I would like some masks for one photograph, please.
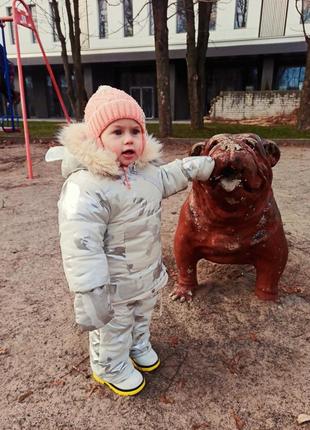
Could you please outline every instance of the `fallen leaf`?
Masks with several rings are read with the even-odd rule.
[[[55,380],[51,381],[50,385],[55,386],[61,386],[65,385],[65,381],[61,379],[57,379],[59,380]]]
[[[87,372],[83,370],[76,366],[72,366],[72,371],[75,371],[81,374],[86,377],[88,377],[88,376]]]
[[[99,386],[97,385],[93,385],[90,390],[87,396],[89,398],[93,393],[99,389]]]
[[[31,390],[27,391],[27,392],[23,394],[18,397],[18,402],[22,403],[20,402],[22,402],[28,397],[34,393],[32,392],[34,391]]]
[[[4,355],[8,353],[8,348],[4,347],[2,348],[0,348],[0,355]]]
[[[179,344],[179,338],[177,336],[174,336],[170,337],[168,341],[170,346],[175,347]]]
[[[238,430],[242,430],[244,428],[245,424],[245,423],[233,410],[233,416],[235,421],[236,427]]]
[[[310,422],[310,415],[306,414],[300,414],[297,419],[298,424],[304,424],[302,423]]]
[[[235,357],[230,358],[224,354],[225,356],[225,360],[223,360],[224,363],[228,369],[232,374],[237,375],[239,371],[238,366],[239,366],[239,362],[243,355],[244,354],[239,353],[234,356]]]
[[[186,383],[186,380],[183,378],[182,378],[178,381],[177,381],[176,385],[177,389],[183,389]]]
[[[302,292],[302,289],[300,287],[288,286],[283,285],[279,288],[285,293],[288,294],[294,294]]]
[[[192,430],[208,429],[209,427],[210,426],[206,423],[203,423],[199,424],[194,424],[191,429]]]
[[[256,334],[254,332],[250,332],[252,333],[249,333],[249,336],[251,340],[256,342],[258,340]]]
[[[169,398],[165,395],[161,395],[159,399],[160,403],[169,404],[173,404],[174,402],[173,400]]]

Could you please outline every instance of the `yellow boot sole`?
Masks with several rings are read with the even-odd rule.
[[[144,377],[142,383],[137,387],[133,389],[129,390],[123,390],[116,386],[102,379],[95,374],[93,372],[92,377],[96,382],[97,382],[102,385],[106,385],[115,393],[121,396],[132,396],[137,394],[142,391],[145,386],[146,382]]]
[[[140,371],[147,372],[151,372],[157,369],[160,365],[160,359],[159,359],[153,364],[149,366],[144,366],[144,367],[140,365],[132,358],[131,359],[133,363],[135,368]]]

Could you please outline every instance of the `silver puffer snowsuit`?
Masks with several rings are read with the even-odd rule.
[[[142,156],[126,172],[119,167],[114,154],[108,151],[97,148],[96,143],[87,139],[85,124],[74,124],[64,129],[59,140],[65,147],[65,154],[62,165],[63,175],[68,178],[63,186],[59,202],[59,217],[60,239],[64,268],[69,287],[75,294],[75,312],[77,322],[87,327],[90,331],[90,358],[92,370],[101,378],[115,384],[119,383],[126,379],[132,371],[132,363],[129,357],[138,357],[151,349],[149,326],[158,291],[167,283],[167,273],[162,261],[160,229],[161,200],[185,188],[192,173],[190,163],[187,167],[181,159],[159,167],[152,163],[159,157],[161,146],[155,139],[149,138]]]

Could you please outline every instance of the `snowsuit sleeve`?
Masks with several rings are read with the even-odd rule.
[[[167,197],[186,188],[189,181],[197,180],[204,181],[208,180],[214,168],[214,160],[208,156],[185,157],[181,160],[177,160],[160,167],[163,187],[163,198]]]
[[[91,193],[84,190],[82,185],[70,179],[64,184],[58,205],[59,209],[59,217],[60,243],[65,274],[69,285],[70,290],[76,293],[86,293],[109,283],[109,274],[106,255],[103,248],[104,244],[104,236],[109,219],[110,209],[109,204],[102,194]]]
[[[186,188],[187,188],[189,179],[188,178],[183,170],[182,165],[182,160],[176,160],[164,165],[160,166],[162,184],[163,186],[163,198],[168,197]]]

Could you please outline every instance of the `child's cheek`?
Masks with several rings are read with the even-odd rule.
[[[116,143],[113,148],[114,148],[114,152],[115,152],[118,158],[119,158],[120,154],[121,156],[122,151],[122,147],[121,145]]]
[[[121,146],[117,141],[117,140],[118,139],[112,138],[107,142],[106,140],[104,144],[102,140],[102,143],[103,147],[107,150],[112,152],[116,154],[116,155],[118,159],[121,154]]]
[[[112,146],[112,148],[110,145],[109,150],[115,154],[116,154],[117,158],[120,156],[120,150],[119,152],[118,148],[116,148]]]
[[[139,155],[139,156],[142,155],[143,149],[143,142],[141,138],[141,142],[140,140],[137,152]]]

